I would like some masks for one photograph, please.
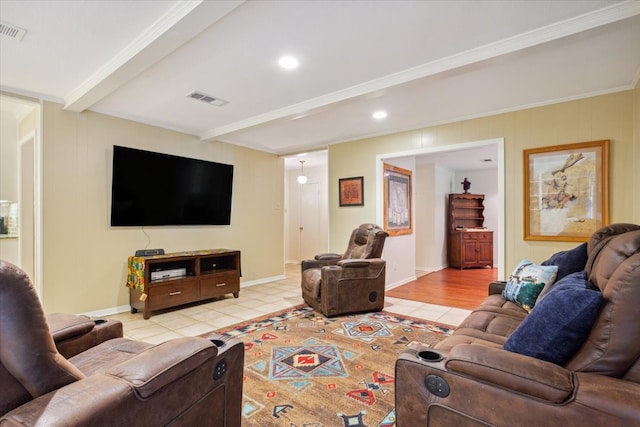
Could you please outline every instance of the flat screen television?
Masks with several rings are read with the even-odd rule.
[[[112,177],[111,226],[158,226],[181,225],[230,225],[233,176],[233,166],[226,164],[159,153],[114,145]]]

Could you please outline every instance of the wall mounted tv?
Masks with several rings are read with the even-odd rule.
[[[182,157],[114,145],[112,178],[111,226],[156,226],[179,225],[229,225],[231,217],[233,170],[232,165]]]

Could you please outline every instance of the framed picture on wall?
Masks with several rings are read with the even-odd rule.
[[[567,241],[586,241],[598,229],[607,224],[609,220],[608,187],[608,166],[609,140],[596,141],[530,149],[523,151],[524,189],[524,240]]]
[[[412,175],[411,171],[387,164],[383,164],[383,191],[384,195],[383,214],[383,227],[391,236],[395,235],[412,234],[412,183],[411,181]]]
[[[364,194],[363,177],[352,177],[350,178],[345,178],[339,179],[339,204],[341,207],[346,206],[364,206]]]

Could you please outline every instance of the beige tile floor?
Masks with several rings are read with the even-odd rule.
[[[288,264],[286,268],[286,279],[240,289],[239,299],[229,295],[222,298],[202,303],[189,305],[183,308],[154,312],[148,320],[144,320],[141,312],[134,314],[127,312],[107,317],[123,321],[125,337],[155,344],[183,336],[196,336],[247,320],[295,306],[303,303],[300,290],[300,265]],[[467,310],[395,298],[386,297],[384,311],[409,316],[456,326],[471,312]]]

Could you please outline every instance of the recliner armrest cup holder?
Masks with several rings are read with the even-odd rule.
[[[416,353],[417,358],[423,361],[427,362],[431,362],[433,363],[438,362],[444,359],[443,355],[435,351],[431,350],[423,350]]]
[[[210,340],[215,346],[219,348],[223,347],[226,343],[222,340],[218,339],[210,339]]]

